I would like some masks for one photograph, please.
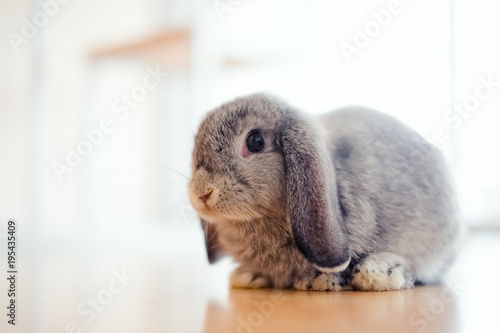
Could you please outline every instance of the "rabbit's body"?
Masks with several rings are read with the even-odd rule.
[[[193,177],[190,187],[190,198],[202,218],[217,230],[207,240],[208,251],[221,250],[231,255],[241,265],[231,276],[231,285],[238,287],[268,287],[322,290],[339,290],[352,287],[363,290],[391,290],[412,287],[415,281],[430,283],[438,281],[457,252],[461,231],[454,200],[441,153],[415,132],[390,116],[367,108],[353,107],[334,111],[319,117],[319,126],[283,103],[265,95],[254,95],[232,101],[210,114],[200,128],[193,157]],[[253,154],[247,151],[255,145],[248,139],[256,130],[266,145],[262,150]]]

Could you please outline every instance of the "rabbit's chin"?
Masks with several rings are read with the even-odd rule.
[[[258,213],[255,213],[251,215],[242,213],[226,213],[218,212],[204,207],[196,210],[199,216],[203,219],[211,223],[224,222],[249,222],[253,220],[258,219],[264,216]]]

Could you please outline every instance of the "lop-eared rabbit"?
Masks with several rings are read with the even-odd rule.
[[[209,261],[214,262],[226,254],[232,256],[240,266],[231,274],[230,282],[233,287],[250,288],[291,288],[299,290],[334,291],[349,289],[368,291],[396,290],[413,287],[415,283],[428,284],[438,282],[457,253],[463,231],[442,153],[413,130],[389,115],[364,107],[351,107],[335,110],[315,118],[306,114],[269,94],[254,94],[230,101],[209,113],[201,124],[195,138],[189,194],[191,202],[199,215],[204,230]]]

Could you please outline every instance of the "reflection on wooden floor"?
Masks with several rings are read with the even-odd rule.
[[[18,323],[15,328],[7,327],[5,319],[0,326],[2,332],[93,332],[197,332],[238,333],[261,332],[440,332],[500,332],[500,327],[494,302],[500,298],[500,292],[495,288],[499,274],[500,234],[480,233],[470,238],[459,260],[443,284],[435,286],[420,286],[410,290],[391,292],[309,292],[231,289],[227,285],[229,271],[234,265],[227,261],[215,266],[208,266],[203,255],[203,247],[191,243],[199,240],[198,234],[180,243],[191,247],[189,251],[167,242],[164,248],[142,253],[138,245],[104,256],[105,251],[93,254],[85,253],[54,252],[24,254],[20,271]]]
[[[205,318],[205,332],[352,332],[412,332],[416,331],[439,332],[457,332],[459,327],[455,291],[446,287],[417,288],[398,292],[372,293],[344,292],[335,294],[281,291],[230,290],[228,307],[214,302],[208,302]]]

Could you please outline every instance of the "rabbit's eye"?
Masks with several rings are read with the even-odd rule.
[[[248,151],[252,153],[257,153],[263,150],[265,146],[265,141],[260,131],[255,130],[251,132],[250,133],[246,139],[246,143]]]

